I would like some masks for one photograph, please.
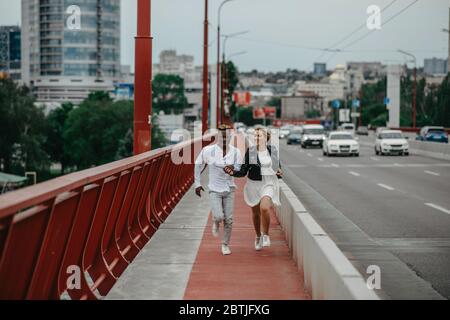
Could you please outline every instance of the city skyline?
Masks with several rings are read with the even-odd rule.
[[[418,66],[422,68],[425,58],[448,58],[448,34],[440,31],[448,26],[448,1],[444,0],[422,1],[404,0],[393,1],[389,0],[378,1],[377,6],[387,9],[382,13],[382,22],[387,24],[358,42],[369,30],[365,27],[335,47],[341,49],[356,40],[355,44],[347,48],[348,52],[335,53],[321,51],[320,48],[327,48],[344,38],[367,20],[366,8],[374,2],[366,0],[354,4],[351,0],[342,1],[338,4],[325,0],[313,2],[288,0],[274,2],[270,0],[236,0],[226,5],[222,12],[222,29],[224,34],[250,30],[247,34],[229,41],[228,54],[244,50],[248,53],[234,58],[241,72],[256,69],[263,71],[281,71],[289,68],[312,71],[314,62],[327,62],[328,69],[333,69],[335,65],[351,61],[379,61],[386,64],[408,62],[409,58],[397,52],[398,48],[416,54]],[[202,60],[202,47],[203,1],[170,0],[162,2],[153,1],[153,12],[154,62],[158,62],[158,56],[161,51],[174,48],[177,52],[194,56],[196,65],[200,65]],[[121,27],[121,64],[134,66],[134,39],[136,27],[136,0],[122,0]],[[20,20],[20,0],[11,3],[1,2],[0,7],[0,18],[2,25],[17,25]],[[215,51],[217,10],[220,0],[211,1],[210,13],[210,63],[215,63]],[[279,15],[274,15],[273,11],[278,9]],[[253,10],[257,2],[259,6],[257,10]],[[317,19],[318,11],[321,18]]]

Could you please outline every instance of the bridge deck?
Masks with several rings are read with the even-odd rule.
[[[254,249],[254,233],[251,218],[250,210],[245,204],[242,193],[245,179],[236,180],[239,188],[236,196],[233,233],[230,247],[233,255],[223,257],[220,250],[221,242],[211,235],[211,221],[206,193],[199,201],[191,189],[186,195],[151,241],[124,273],[106,299],[212,299],[257,300],[274,299],[293,300],[310,299],[304,290],[302,277],[291,257],[280,226],[275,216],[272,217],[271,234],[272,246],[257,253]]]

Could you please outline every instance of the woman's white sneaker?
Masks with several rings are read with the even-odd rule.
[[[263,245],[262,244],[262,237],[256,237],[255,242],[255,250],[258,251],[262,250]]]
[[[227,246],[229,245],[222,245],[222,254],[225,255],[231,255],[231,251],[229,247]]]
[[[262,238],[262,246],[265,247],[270,247],[271,245],[271,241],[269,236],[267,235],[263,235]]]

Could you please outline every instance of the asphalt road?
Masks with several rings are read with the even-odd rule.
[[[281,158],[290,175],[285,180],[326,231],[330,233],[344,252],[362,273],[369,264],[379,264],[385,269],[384,294],[393,299],[407,299],[436,298],[433,293],[434,290],[445,298],[450,299],[450,162],[412,155],[408,157],[394,156],[375,156],[373,148],[366,146],[361,147],[360,157],[323,157],[321,149],[311,149],[303,150],[298,146],[288,146],[284,141],[280,141]],[[333,218],[343,215],[342,219],[337,220]],[[310,187],[315,191],[304,191]]]

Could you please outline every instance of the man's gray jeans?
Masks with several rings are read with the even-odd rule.
[[[233,220],[234,201],[235,195],[235,189],[232,187],[230,192],[216,192],[210,191],[209,194],[210,203],[213,215],[213,220],[217,223],[224,222],[224,226],[223,245],[229,245],[231,237]]]

